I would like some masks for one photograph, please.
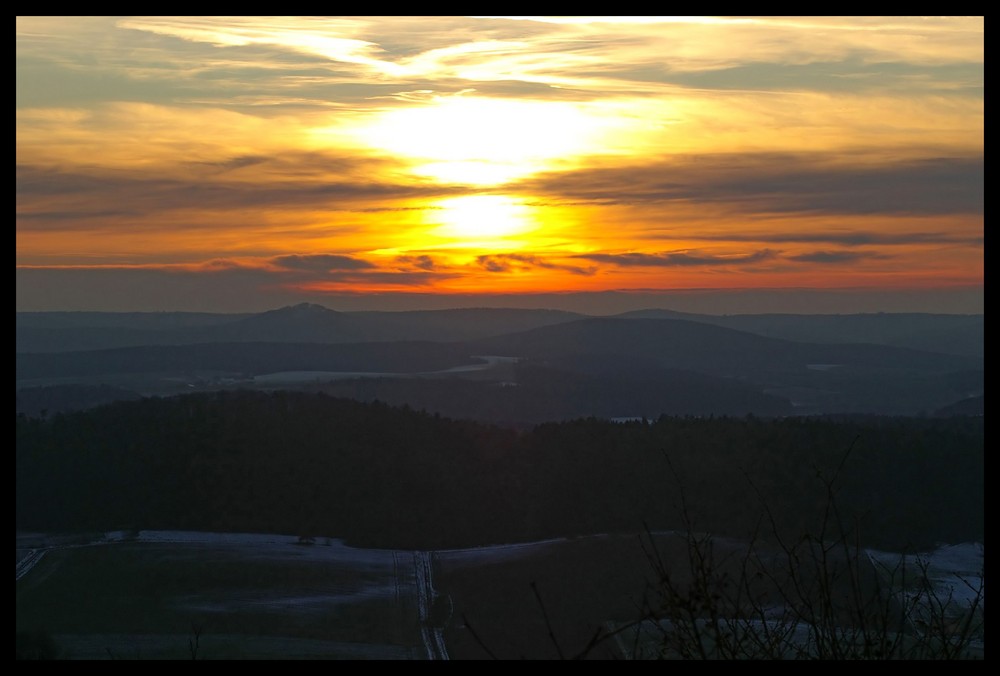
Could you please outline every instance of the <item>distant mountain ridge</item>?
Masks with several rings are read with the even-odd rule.
[[[174,345],[217,342],[309,342],[330,343],[375,342],[406,340],[453,341],[476,340],[595,317],[558,310],[479,308],[394,312],[339,312],[311,302],[254,314],[50,312],[40,313],[16,313],[16,352],[55,352],[153,345]],[[714,325],[774,338],[817,343],[871,343],[977,357],[984,356],[984,315],[955,315],[904,313],[833,315],[762,314],[758,315],[705,315],[650,308],[614,316],[623,319],[676,319]]]
[[[653,309],[623,313],[615,316],[623,318],[658,319],[681,319],[706,323],[768,336],[806,342],[831,343],[869,343],[980,357],[984,356],[984,315],[955,315],[912,313],[878,313],[831,315],[765,314],[729,315],[705,315]]]
[[[359,342],[385,342],[405,340],[446,341],[471,340],[578,319],[585,315],[555,310],[480,308],[399,312],[338,312],[317,304],[303,303],[257,314],[245,315],[201,315],[190,313],[16,313],[16,352],[59,352],[158,345],[177,345],[220,342],[350,343]]]
[[[281,371],[364,371],[392,373],[405,373],[440,370],[476,362],[467,356],[467,349],[443,343],[416,342],[328,344],[316,343],[247,342],[243,343],[206,343],[162,346],[154,345],[75,352],[43,353],[22,353],[16,355],[16,379],[24,380],[82,377],[97,377],[121,374],[220,372],[236,374],[245,377]]]
[[[316,306],[300,306],[240,319],[230,324],[206,328],[233,340],[175,345],[150,345],[89,351],[16,354],[16,379],[20,387],[68,384],[109,385],[154,394],[173,393],[194,387],[286,387],[362,378],[369,382],[326,388],[344,395],[367,399],[376,388],[401,404],[403,393],[440,411],[466,411],[448,390],[457,391],[456,378],[500,385],[521,385],[507,367],[498,370],[476,356],[493,355],[534,365],[560,386],[559,398],[576,404],[560,407],[555,388],[545,395],[544,377],[516,394],[478,389],[468,391],[469,400],[485,398],[478,410],[491,410],[501,420],[518,407],[502,403],[520,395],[563,417],[601,412],[605,415],[654,415],[667,411],[707,414],[737,410],[773,415],[819,413],[870,413],[909,414],[934,410],[983,393],[983,362],[980,358],[872,344],[796,342],[683,319],[568,318],[563,314],[499,313],[489,310],[386,314],[363,318],[384,324],[370,329],[383,336],[394,329],[397,340],[340,342],[328,338],[335,333],[344,341],[355,317]],[[548,325],[463,341],[398,340],[416,330],[403,331],[397,321],[430,333],[447,333],[456,325],[486,335],[519,322],[532,324],[548,320]],[[252,341],[254,336],[308,336],[325,326],[326,342]],[[450,381],[447,387],[429,382],[392,386],[371,384],[371,378],[398,378],[402,376]],[[647,392],[650,406],[630,395],[631,390]],[[608,399],[616,391],[620,407]],[[278,378],[252,379],[273,374]]]
[[[906,348],[857,343],[808,343],[770,337],[696,321],[677,319],[645,319],[591,318],[483,340],[482,345],[505,353],[540,359],[559,360],[576,355],[607,355],[613,353],[627,359],[640,359],[667,368],[686,368],[721,373],[747,373],[776,368],[805,368],[809,365],[830,365],[875,368],[897,368],[923,370],[946,370],[975,368],[979,362],[972,357],[934,353]]]

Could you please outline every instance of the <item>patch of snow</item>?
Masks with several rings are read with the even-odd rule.
[[[867,549],[868,558],[890,573],[905,565],[907,571],[918,573],[922,568],[926,568],[926,578],[936,601],[946,606],[949,615],[958,615],[969,610],[978,597],[979,608],[983,611],[985,599],[984,574],[984,545],[980,543],[963,543],[954,545],[941,545],[932,551],[909,555]],[[920,592],[904,590],[904,596],[912,597]]]
[[[501,561],[515,559],[531,555],[534,551],[557,544],[569,542],[569,538],[556,538],[552,539],[529,542],[458,549],[441,550],[435,551],[436,555],[451,562]]]

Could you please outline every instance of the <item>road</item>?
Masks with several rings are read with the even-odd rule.
[[[441,627],[432,626],[431,610],[435,595],[433,584],[432,571],[433,566],[432,553],[424,551],[413,551],[417,593],[418,609],[422,640],[426,649],[429,660],[448,660],[449,656],[445,644]]]
[[[40,561],[47,551],[47,549],[30,549],[28,555],[16,563],[16,581],[21,579],[25,575]]]
[[[357,549],[344,546],[337,542],[327,542],[327,546],[312,546],[301,550],[302,554],[339,563],[354,561],[376,565],[390,555],[396,603],[401,607],[413,608],[403,598],[410,594],[415,594],[421,642],[429,660],[450,660],[443,636],[443,627],[434,627],[433,607],[436,596],[433,578],[433,551],[386,551]],[[59,543],[45,540],[40,546],[19,548],[19,552],[27,549],[27,554],[16,562],[16,582],[27,575],[50,550],[100,546],[112,546],[124,543],[172,544],[185,545],[206,545],[227,547],[281,549],[297,541],[290,536],[259,534],[213,533],[178,531],[142,531],[138,533],[110,532],[90,542]]]

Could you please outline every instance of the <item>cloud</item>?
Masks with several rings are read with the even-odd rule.
[[[293,270],[324,272],[336,270],[355,270],[370,269],[375,267],[372,263],[346,255],[330,254],[291,254],[272,258],[271,262],[278,267]]]
[[[417,211],[440,210],[444,207],[432,205],[420,206],[385,207],[373,207],[350,210],[359,213],[371,213],[394,212],[408,212]]]
[[[507,272],[535,268],[540,268],[552,270],[559,270],[578,275],[587,276],[595,274],[597,270],[594,266],[585,267],[556,263],[534,255],[518,254],[492,254],[478,256],[476,260],[478,265],[489,272]]]
[[[314,290],[343,290],[354,289],[363,292],[381,287],[427,287],[438,281],[458,277],[460,273],[445,273],[426,271],[373,270],[360,272],[339,271],[317,279],[297,280],[284,282],[285,287]]]
[[[507,258],[500,256],[483,255],[478,257],[477,260],[478,264],[486,270],[490,272],[509,272],[512,268],[511,264]]]
[[[662,61],[649,64],[612,64],[591,74],[628,81],[665,83],[702,90],[775,91],[872,92],[882,94],[891,90],[895,92],[926,92],[982,95],[984,87],[984,63],[973,61],[936,64],[919,64],[900,62],[868,61],[855,54],[841,60],[800,63],[782,63],[754,62],[701,70],[674,69]]]
[[[172,275],[155,268],[54,268],[16,267],[16,311],[60,311],[69,308],[102,311],[180,311],[234,312],[263,311],[308,300],[346,311],[381,309],[399,311],[470,307],[496,307],[562,309],[592,314],[609,314],[654,307],[713,314],[759,312],[840,313],[891,311],[899,312],[984,313],[984,290],[983,285],[900,289],[871,288],[851,289],[739,289],[640,292],[636,290],[584,293],[496,294],[445,294],[402,288],[373,294],[364,288],[306,289],[262,282],[260,278],[234,272],[213,277],[207,284],[203,274]]]
[[[948,244],[983,245],[984,237],[935,231],[923,232],[884,233],[867,231],[832,231],[788,233],[784,232],[742,232],[728,233],[721,235],[698,235],[697,239],[708,241],[739,241],[781,243],[828,243],[846,246],[877,245],[897,245]]]
[[[613,265],[621,267],[670,267],[746,265],[773,259],[777,257],[777,252],[769,249],[764,249],[747,254],[729,255],[718,255],[686,252],[665,252],[653,254],[641,253],[606,253],[580,254],[575,257]]]
[[[78,171],[56,169],[17,163],[15,169],[16,189],[16,195],[43,196],[62,195],[78,193],[91,193],[99,191],[108,185],[107,179]]]
[[[980,214],[984,212],[984,157],[938,157],[878,162],[864,156],[788,153],[750,153],[707,156],[678,156],[667,162],[619,167],[601,167],[549,173],[521,182],[521,190],[567,199],[605,204],[630,204],[675,201],[721,204],[758,213],[897,214],[913,215]]]
[[[351,286],[360,288],[383,287],[427,286],[433,282],[457,276],[457,272],[439,270],[431,256],[424,255],[396,258],[410,259],[414,267],[410,269],[394,269],[350,255],[338,254],[289,254],[269,258],[219,259],[191,266],[174,266],[174,270],[181,273],[200,272],[222,272],[237,270],[255,274],[261,284],[278,284],[290,288],[313,289],[345,289]]]
[[[290,153],[279,161],[245,157],[232,158],[204,164],[211,168],[259,170],[260,174],[245,174],[238,180],[222,180],[225,171],[214,171],[211,176],[185,175],[177,177],[121,171],[90,172],[86,169],[58,169],[22,164],[16,165],[16,191],[17,215],[24,229],[44,228],[46,220],[59,221],[61,227],[73,229],[73,218],[120,217],[131,216],[129,228],[147,227],[143,223],[157,221],[157,216],[180,209],[187,212],[210,211],[226,212],[228,216],[251,209],[321,209],[326,212],[410,211],[414,208],[387,206],[395,201],[422,197],[429,198],[459,194],[463,191],[450,186],[408,185],[373,180],[365,176],[378,175],[372,164],[382,166],[384,162],[359,158],[350,160],[338,157],[322,158],[314,155]],[[171,229],[201,227],[194,218],[172,220]],[[81,228],[90,229],[93,225],[81,223]],[[373,202],[380,203],[375,208],[367,207]],[[338,171],[331,179],[330,171]]]
[[[244,155],[216,161],[200,161],[196,163],[202,165],[217,168],[223,171],[228,171],[263,163],[268,161],[268,157],[252,155]]]
[[[65,77],[66,87],[37,86],[33,92],[82,96],[108,90],[121,98],[164,97],[154,90],[168,85],[174,98],[213,94],[221,88],[229,95],[256,90],[287,98],[319,83],[350,84],[372,96],[387,82],[402,91],[427,88],[424,81],[456,77],[476,85],[502,79],[525,84],[579,85],[581,89],[611,93],[635,81],[652,91],[673,79],[662,75],[721,73],[713,79],[682,81],[693,87],[729,86],[743,78],[745,90],[759,86],[764,78],[781,79],[767,67],[802,68],[794,82],[832,82],[834,75],[850,83],[855,71],[867,66],[892,75],[892,66],[933,66],[983,63],[983,17],[854,17],[797,19],[774,17],[608,17],[517,20],[501,17],[161,17],[99,18],[17,17],[17,62],[32,58],[92,76],[102,87],[79,85]],[[917,84],[943,82],[955,75],[928,70],[911,79]],[[359,94],[342,94],[327,101],[361,98]],[[828,74],[830,65],[843,62],[850,65]]]
[[[858,251],[815,251],[815,252],[786,256],[787,259],[799,262],[805,262],[829,264],[849,263],[865,259],[885,259],[890,257],[886,255],[874,252]]]
[[[183,263],[120,263],[52,265],[17,265],[18,275],[58,278],[76,275],[92,279],[121,278],[173,280],[169,284],[187,288],[241,287],[251,294],[278,288],[310,290],[359,290],[378,288],[429,287],[435,282],[460,276],[459,272],[416,269],[412,270],[387,269],[349,256],[320,254],[316,255],[293,255],[265,258],[219,258]]]
[[[96,210],[83,209],[79,210],[57,211],[17,211],[15,219],[22,220],[57,221],[78,221],[82,219],[101,218],[110,218],[126,216],[137,216],[137,212],[132,211],[114,210]]]
[[[431,271],[436,268],[436,262],[431,256],[425,255],[405,255],[395,258],[398,262],[412,265],[422,270]]]

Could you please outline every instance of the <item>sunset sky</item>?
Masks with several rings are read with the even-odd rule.
[[[982,312],[984,266],[984,17],[736,17],[382,17],[20,17],[16,19],[16,249],[18,310],[259,310],[306,300],[338,309],[487,305],[491,296],[528,307],[573,292],[618,292],[615,297],[665,298],[731,291],[742,297],[798,292],[908,301],[856,302],[857,310],[922,309],[929,311]]]

